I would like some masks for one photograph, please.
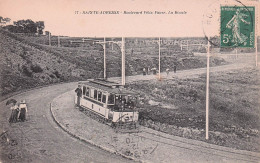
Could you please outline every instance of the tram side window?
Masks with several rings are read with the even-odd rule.
[[[89,98],[90,90],[87,86],[86,91],[86,96],[88,96]]]
[[[94,93],[94,99],[97,99],[97,90],[95,88]]]
[[[98,91],[98,101],[100,101],[101,103],[102,92]]]
[[[94,98],[94,89],[91,89],[90,92],[90,97],[93,98]]]
[[[86,88],[87,87],[83,86],[83,95],[87,94],[86,93]]]
[[[114,104],[114,95],[109,95],[108,98],[108,104]]]
[[[106,103],[106,95],[103,94],[102,101],[102,103]]]

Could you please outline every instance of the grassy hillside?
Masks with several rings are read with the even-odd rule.
[[[0,55],[1,59],[0,63],[1,73],[1,95],[3,95],[15,91],[47,84],[61,82],[84,80],[91,78],[103,77],[103,47],[99,44],[94,44],[87,42],[77,47],[60,47],[41,44],[42,36],[34,36],[26,37],[20,34],[14,34],[0,28]],[[126,47],[126,75],[132,75],[141,74],[144,67],[150,68],[158,67],[158,45],[152,44],[142,44],[142,46],[138,44],[128,44]],[[186,69],[197,68],[206,66],[206,59],[202,57],[195,57],[191,52],[184,52],[174,51],[174,47],[168,47],[175,53],[171,55],[163,53],[161,56],[161,71],[165,71],[169,67],[172,71],[173,64],[177,64],[177,70]],[[108,44],[107,47],[107,77],[121,76],[121,51],[120,46]],[[212,66],[216,65],[227,64],[224,60],[219,58],[214,60],[211,64]]]
[[[260,113],[259,108],[260,104],[259,99],[260,91],[259,70],[257,69],[248,68],[248,69],[230,71],[225,73],[221,72],[210,74],[210,132],[210,142],[215,144],[254,151],[260,151],[259,131],[260,129]],[[194,139],[205,140],[205,89],[206,77],[205,74],[193,79],[174,79],[158,81],[139,81],[128,86],[134,89],[144,93],[147,99],[143,108],[140,113],[141,124],[167,133]]]
[[[15,91],[22,89],[30,88],[35,86],[42,85],[64,81],[80,79],[79,73],[85,70],[80,68],[74,63],[69,62],[58,56],[51,53],[32,44],[29,44],[11,34],[1,30],[0,33],[0,65],[1,73],[0,71],[1,79],[1,89],[0,91],[2,95]]]

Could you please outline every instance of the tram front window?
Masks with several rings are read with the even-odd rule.
[[[109,95],[108,98],[108,104],[114,104],[115,98],[114,100],[114,95]]]
[[[135,107],[135,103],[136,103],[133,97],[131,96],[127,96],[126,99],[125,107],[129,109],[133,109]]]
[[[117,110],[122,110],[122,111],[126,109],[128,110],[129,109],[134,109],[136,101],[134,100],[132,96],[121,95],[117,95],[119,96],[116,96],[115,107],[113,107]]]

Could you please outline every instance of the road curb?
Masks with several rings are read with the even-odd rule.
[[[50,110],[51,116],[54,121],[60,128],[71,136],[85,143],[87,143],[97,147],[101,149],[117,155],[119,155],[125,158],[135,161],[143,163],[146,163],[142,160],[137,159],[133,157],[132,157],[119,153],[116,152],[116,151],[106,147],[99,145],[95,144],[93,141],[87,140],[83,138],[80,136],[78,136],[74,134],[67,129],[66,128],[66,127],[59,122],[53,113],[52,108],[53,110],[53,108],[52,104],[55,99],[66,93],[68,92],[66,92],[54,98],[50,104]]]

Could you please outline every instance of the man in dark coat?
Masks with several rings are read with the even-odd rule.
[[[82,95],[82,90],[80,84],[77,89],[75,91],[77,94],[77,106],[80,106],[80,99]]]

